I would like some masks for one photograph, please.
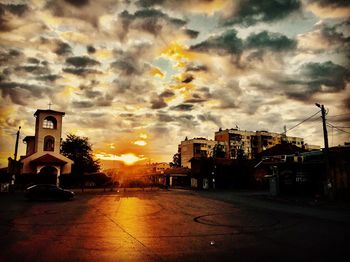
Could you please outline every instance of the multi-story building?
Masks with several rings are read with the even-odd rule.
[[[319,151],[321,150],[321,146],[317,145],[315,145],[305,144],[305,149],[309,151]]]
[[[181,155],[181,163],[182,167],[186,167],[191,168],[191,165],[190,160],[194,157],[208,157],[213,156],[213,149],[217,142],[212,140],[209,140],[205,138],[199,138],[187,139],[187,136],[186,138],[179,146],[179,151]]]
[[[252,159],[259,153],[278,144],[280,144],[284,141],[295,145],[300,147],[304,146],[303,138],[295,137],[289,137],[282,134],[265,131],[250,131],[234,129],[230,129],[222,130],[221,129],[217,132],[215,132],[215,139],[221,147],[224,153],[226,159],[237,159],[241,158]]]

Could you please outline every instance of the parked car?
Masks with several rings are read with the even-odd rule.
[[[71,191],[63,189],[55,185],[51,184],[39,184],[28,187],[25,191],[25,197],[32,200],[70,200],[74,198],[75,197],[75,193]]]

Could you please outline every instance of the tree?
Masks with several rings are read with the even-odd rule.
[[[224,146],[220,144],[216,144],[213,149],[213,157],[216,158],[225,158],[226,153],[225,150]]]
[[[100,169],[100,164],[98,160],[94,160],[92,154],[92,146],[89,142],[87,137],[80,137],[73,134],[68,134],[66,140],[62,142],[61,150],[62,154],[74,161],[74,164],[72,168],[72,173],[76,175],[82,175],[87,172],[98,172]]]
[[[174,154],[173,158],[173,162],[170,163],[170,166],[173,167],[181,167],[181,153],[177,153],[175,154]]]

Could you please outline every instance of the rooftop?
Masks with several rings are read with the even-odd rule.
[[[34,114],[34,116],[36,116],[40,113],[44,113],[55,114],[61,114],[63,117],[65,114],[65,112],[56,111],[54,110],[48,109],[42,110],[44,109],[38,109]]]

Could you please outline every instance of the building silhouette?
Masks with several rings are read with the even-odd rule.
[[[26,136],[23,140],[27,145],[25,156],[21,156],[20,161],[21,165],[20,172],[21,175],[30,174],[36,174],[51,177],[50,181],[58,184],[60,175],[71,173],[71,169],[73,161],[61,154],[60,152],[62,129],[62,119],[65,113],[48,109],[49,110],[42,110],[38,109],[34,114],[36,118],[35,131],[35,136]]]

